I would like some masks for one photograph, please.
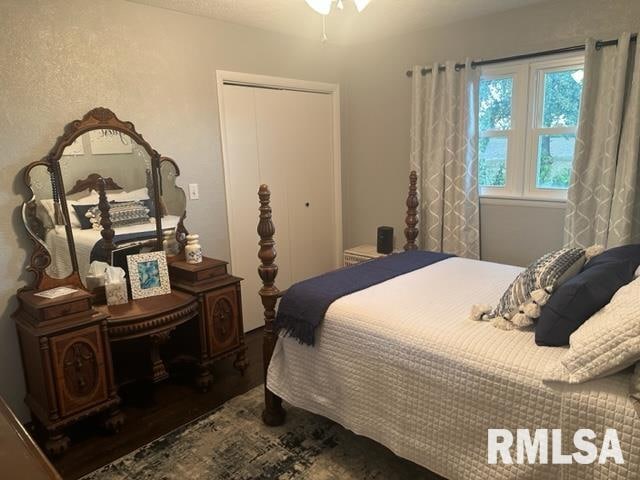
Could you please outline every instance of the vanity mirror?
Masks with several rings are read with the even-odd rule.
[[[91,261],[98,260],[112,264],[113,252],[121,249],[145,251],[162,249],[163,231],[169,230],[175,232],[179,248],[184,246],[186,232],[183,225],[186,209],[186,194],[175,182],[181,171],[172,159],[160,156],[136,130],[132,123],[119,120],[113,112],[104,108],[96,108],[87,113],[82,119],[69,123],[47,156],[27,166],[24,178],[33,195],[23,206],[23,221],[35,244],[29,268],[35,275],[34,288],[41,289],[61,285],[83,286]]]
[[[124,420],[119,410],[118,387],[144,378],[146,382],[159,382],[170,376],[165,362],[192,362],[196,368],[196,385],[205,391],[212,383],[211,364],[235,354],[234,366],[243,373],[246,366],[241,304],[240,279],[229,274],[224,261],[207,258],[193,266],[183,258],[187,233],[183,224],[186,214],[186,193],[175,183],[181,172],[173,159],[160,156],[136,131],[132,123],[120,121],[109,109],[97,108],[67,125],[48,155],[26,167],[23,177],[32,194],[22,207],[24,224],[35,245],[28,269],[36,275],[32,285],[18,292],[19,307],[13,315],[17,326],[27,387],[26,402],[36,423],[46,431],[45,449],[52,454],[62,453],[70,444],[64,430],[70,425],[91,415],[102,417],[104,427],[116,432]],[[90,289],[87,283],[90,262],[100,260],[125,269],[129,263],[138,269],[127,276],[133,292],[137,285],[148,291],[130,296],[128,302],[107,304],[97,288]],[[38,291],[59,286],[79,287],[58,298],[43,298]]]

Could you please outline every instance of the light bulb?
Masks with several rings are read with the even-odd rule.
[[[370,0],[353,0],[355,4],[356,8],[358,12],[362,12],[367,6],[370,2]]]
[[[331,8],[332,0],[305,0],[306,2],[313,10],[322,15],[329,15]]]

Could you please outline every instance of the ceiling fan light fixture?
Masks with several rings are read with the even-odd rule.
[[[353,0],[355,5],[358,12],[362,12],[368,5],[370,2],[370,0]]]
[[[332,0],[305,0],[306,2],[313,10],[322,15],[327,15],[330,13],[332,2]]]

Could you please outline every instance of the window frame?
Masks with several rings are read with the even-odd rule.
[[[575,134],[578,127],[542,127],[542,112],[544,101],[544,73],[565,70],[575,67],[584,67],[584,54],[562,54],[540,60],[517,61],[491,65],[481,67],[480,76],[481,80],[487,80],[512,77],[512,95],[511,129],[507,130],[488,130],[484,132],[478,132],[478,138],[504,136],[508,139],[505,183],[505,187],[487,187],[479,186],[479,194],[481,198],[492,198],[522,200],[553,201],[566,201],[567,189],[537,187],[537,160],[539,135]]]

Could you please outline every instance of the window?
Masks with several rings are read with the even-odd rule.
[[[479,89],[478,177],[481,196],[531,199],[564,200],[569,183],[575,145],[575,138],[579,115],[583,73],[583,57],[572,56],[543,61],[505,64],[498,66],[483,67]]]

